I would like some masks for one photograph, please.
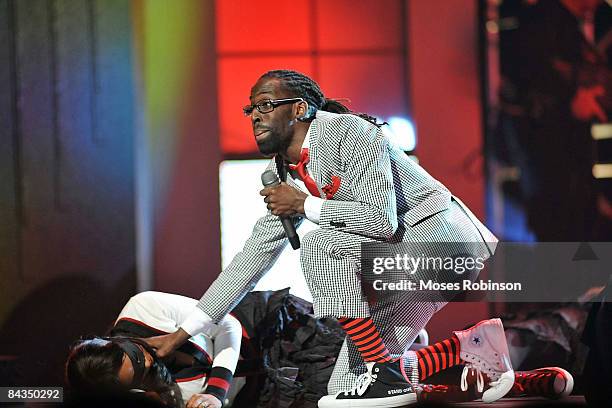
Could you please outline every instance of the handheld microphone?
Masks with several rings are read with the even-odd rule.
[[[289,217],[284,216],[280,216],[281,221],[287,237],[291,245],[294,250],[300,248],[300,244],[299,237],[296,232],[295,226]],[[272,170],[268,170],[263,173],[261,177],[262,183],[264,187],[276,187],[280,185],[280,182],[278,177]]]

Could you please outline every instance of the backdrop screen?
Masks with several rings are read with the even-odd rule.
[[[266,206],[258,192],[262,189],[261,175],[268,165],[269,160],[227,160],[222,162],[219,169],[222,263],[223,269],[230,263],[235,254],[242,250],[245,242],[250,235],[256,221],[267,213]],[[294,250],[287,244],[280,257],[270,270],[258,283],[254,290],[275,290],[290,287],[291,293],[304,299],[313,301],[302,273],[299,260],[299,250]],[[305,219],[298,231],[300,237],[317,226]]]

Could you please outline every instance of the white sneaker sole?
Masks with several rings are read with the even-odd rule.
[[[501,375],[498,380],[490,384],[490,388],[484,391],[482,397],[482,401],[486,403],[491,403],[496,401],[504,397],[512,388],[514,384],[515,380],[515,375],[513,370],[509,370]]]
[[[333,396],[329,395],[322,398],[318,401],[318,408],[375,408],[377,407],[386,408],[402,407],[406,405],[412,404],[417,402],[416,393],[409,393],[409,394],[380,398],[375,398],[342,400],[338,400]]]
[[[545,367],[545,368],[533,370],[535,371],[546,370],[550,370],[555,371],[563,376],[566,380],[565,389],[554,398],[563,398],[569,396],[573,390],[574,382],[573,376],[567,371],[559,367]]]

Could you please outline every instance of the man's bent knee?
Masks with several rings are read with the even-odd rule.
[[[301,240],[301,253],[302,257],[314,254],[331,253],[334,249],[334,235],[333,231],[329,231],[322,229],[315,229],[305,234]]]

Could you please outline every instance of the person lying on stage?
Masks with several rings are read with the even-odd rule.
[[[182,296],[152,291],[141,293],[131,298],[120,313],[110,334],[115,337],[81,340],[72,348],[66,367],[67,381],[72,388],[82,391],[94,389],[98,392],[116,387],[141,389],[168,406],[207,407],[219,407],[224,400],[237,363],[242,328],[240,322],[230,315],[222,322],[216,333],[195,337],[169,359],[159,360],[151,348],[137,339],[173,330],[197,300]],[[457,365],[457,359],[446,359],[446,354],[438,351],[453,348],[452,340],[457,336],[481,331],[497,319],[493,319],[462,332],[456,332],[451,339],[415,350],[408,351],[401,360],[402,375],[416,388],[419,401],[451,402],[469,401],[481,398],[484,391],[490,388],[489,379],[467,370],[462,380],[447,379],[448,385],[434,385],[426,383],[437,373]],[[569,395],[573,387],[573,377],[566,371],[556,366],[529,371],[515,371],[515,384],[507,397],[525,396],[555,399]],[[238,390],[234,386],[233,395]]]
[[[66,380],[71,389],[77,393],[89,393],[120,392],[139,389],[168,407],[207,408],[220,408],[226,400],[239,357],[242,332],[242,326],[233,316],[228,315],[207,332],[194,336],[173,354],[163,359],[157,357],[154,350],[139,338],[145,338],[175,331],[196,305],[197,300],[182,296],[166,293],[149,291],[137,294],[128,301],[116,320],[109,337],[98,337],[80,340],[72,346],[66,364]]]

